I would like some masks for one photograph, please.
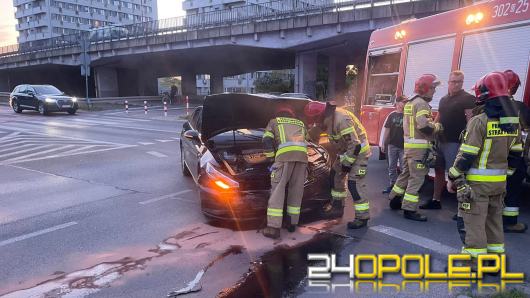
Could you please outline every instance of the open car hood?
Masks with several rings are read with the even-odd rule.
[[[220,133],[236,129],[248,129],[265,128],[271,118],[275,117],[276,108],[281,105],[290,105],[297,114],[302,117],[305,105],[311,101],[307,99],[290,98],[265,95],[256,95],[232,93],[224,93],[222,94],[211,95],[206,97],[203,106],[202,115],[201,136],[204,141]]]

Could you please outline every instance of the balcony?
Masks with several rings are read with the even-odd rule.
[[[15,14],[15,18],[19,18],[42,13],[47,13],[47,9],[43,6],[37,6],[27,9],[19,9]]]

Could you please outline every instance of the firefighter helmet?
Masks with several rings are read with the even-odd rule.
[[[487,100],[499,97],[505,96],[509,96],[508,89],[508,85],[504,73],[500,72],[490,72],[478,80],[474,87],[475,94],[477,98],[477,103],[482,103]]]
[[[419,95],[421,96],[427,94],[429,91],[429,89],[437,87],[441,83],[436,76],[437,75],[429,74],[422,74],[415,82],[415,87],[414,92]]]
[[[290,117],[295,117],[295,113],[294,111],[290,106],[286,105],[280,105],[276,110],[276,115],[287,115]]]
[[[324,112],[326,108],[326,104],[322,102],[314,101],[310,101],[304,108],[304,112],[305,116],[309,119],[314,119],[322,115]]]
[[[504,75],[506,79],[507,85],[510,95],[514,95],[517,91],[521,83],[519,76],[514,71],[510,70],[504,70]]]

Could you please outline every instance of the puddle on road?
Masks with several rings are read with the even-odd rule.
[[[303,290],[305,280],[307,273],[307,267],[308,263],[307,258],[307,253],[337,253],[342,247],[344,242],[344,238],[339,236],[327,233],[322,233],[316,235],[313,239],[306,243],[296,247],[289,247],[279,246],[274,250],[265,254],[259,261],[252,263],[249,271],[241,280],[232,287],[223,289],[217,296],[219,298],[255,297],[280,297],[291,296],[296,293]]]

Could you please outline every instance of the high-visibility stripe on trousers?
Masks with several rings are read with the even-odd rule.
[[[505,252],[504,244],[488,244],[487,247],[487,252],[490,253],[496,253],[501,254]]]

